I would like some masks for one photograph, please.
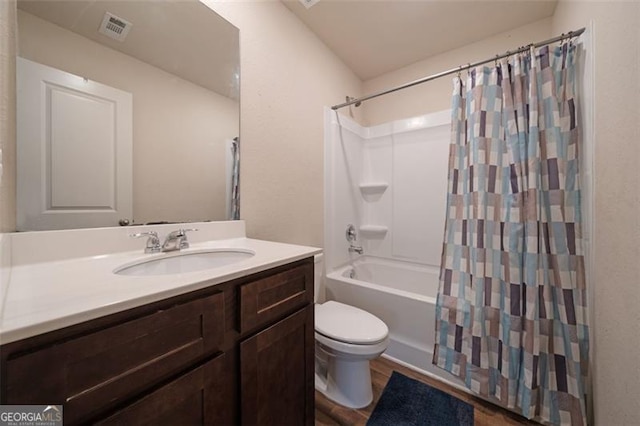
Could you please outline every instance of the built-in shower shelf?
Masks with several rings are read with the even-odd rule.
[[[362,225],[358,228],[363,237],[374,238],[381,238],[385,236],[388,231],[388,227],[380,225]]]
[[[388,188],[389,184],[385,182],[366,182],[368,183],[363,183],[359,185],[360,191],[365,195],[377,194],[381,194]]]

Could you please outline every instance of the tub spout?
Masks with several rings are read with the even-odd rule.
[[[352,253],[354,252],[362,255],[363,253],[363,249],[361,246],[357,246],[351,245],[350,246],[348,249],[349,252]]]

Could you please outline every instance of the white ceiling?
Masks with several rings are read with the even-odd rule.
[[[19,0],[18,7],[22,10],[116,50],[131,56],[232,99],[238,99],[239,47],[239,30],[197,0],[163,0],[141,1],[103,0]],[[134,24],[124,42],[120,42],[111,39],[97,32],[106,10]]]
[[[484,38],[528,24],[552,15],[556,6],[557,0],[424,0],[418,1],[396,0],[323,0],[307,10],[298,0],[282,0],[285,5],[303,22],[348,66],[363,80],[367,80],[437,54],[470,44]]]

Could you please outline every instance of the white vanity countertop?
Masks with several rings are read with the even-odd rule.
[[[231,264],[211,269],[179,274],[147,276],[127,276],[114,274],[113,270],[124,264],[153,257],[160,257],[164,254],[145,254],[140,250],[112,254],[42,262],[12,266],[2,317],[0,321],[0,345],[83,322],[241,277],[308,257],[322,252],[317,248],[241,238],[191,243],[191,249],[237,248],[255,252],[255,256]]]

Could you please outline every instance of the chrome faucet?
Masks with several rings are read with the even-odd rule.
[[[349,252],[352,253],[354,252],[359,254],[363,254],[363,248],[360,246],[355,246],[352,244],[351,244],[348,249]]]
[[[352,243],[356,242],[357,236],[354,225],[350,224],[349,224],[345,233],[345,236],[347,240],[350,244],[348,249],[349,253],[353,253],[354,252],[359,254],[363,254],[363,248],[360,246],[356,246]]]
[[[129,235],[130,237],[135,238],[148,237],[146,244],[144,252],[147,253],[156,253],[161,251],[160,240],[159,242],[158,233],[154,231],[147,231],[149,232],[144,232],[132,234]]]
[[[186,232],[192,231],[196,231],[199,229],[180,229],[175,231],[170,232],[166,237],[164,242],[162,246],[162,251],[165,252],[174,251],[189,248],[189,241],[188,243]]]

